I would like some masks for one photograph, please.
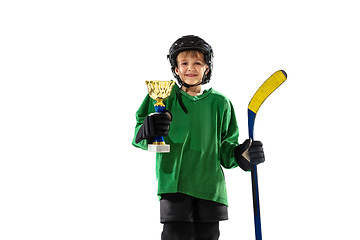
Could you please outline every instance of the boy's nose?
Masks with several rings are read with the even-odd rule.
[[[192,71],[192,70],[196,69],[192,66],[190,65],[188,66],[188,70]]]

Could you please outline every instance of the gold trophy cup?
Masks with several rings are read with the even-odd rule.
[[[160,113],[164,111],[165,110],[165,106],[163,102],[163,100],[167,99],[170,95],[173,87],[175,83],[174,81],[168,81],[150,80],[145,81],[145,82],[147,86],[149,94],[149,96],[153,99],[157,101],[154,106],[155,110],[156,113]],[[148,151],[153,152],[159,152],[163,153],[170,152],[170,145],[166,144],[165,143],[164,138],[161,136],[156,136],[153,143],[152,144],[148,144]]]

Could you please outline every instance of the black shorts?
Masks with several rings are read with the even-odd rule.
[[[227,206],[216,202],[197,198],[185,194],[179,193],[171,193],[167,194],[162,194],[160,202],[160,222],[162,223],[178,221],[185,222],[216,222],[224,220],[228,220],[228,213]]]

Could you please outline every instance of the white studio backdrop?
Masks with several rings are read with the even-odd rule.
[[[266,162],[258,167],[263,239],[359,239],[356,217],[360,213],[358,187],[359,179],[357,146],[359,133],[357,103],[359,75],[360,37],[356,30],[360,21],[356,1],[240,1],[74,1],[2,1],[0,5],[0,239],[160,239],[159,206],[156,194],[155,155],[131,146],[135,123],[135,113],[147,93],[144,80],[173,80],[166,56],[172,43],[183,35],[193,34],[204,38],[214,49],[214,70],[210,86],[229,97],[234,105],[240,131],[240,142],[247,138],[247,104],[259,86],[275,71],[283,68],[288,74],[288,79],[263,105],[258,113],[255,125],[255,137],[264,143]],[[254,239],[254,231],[250,176],[239,169],[225,170],[229,199],[230,220],[220,224],[221,240]]]

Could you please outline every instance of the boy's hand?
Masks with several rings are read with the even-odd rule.
[[[249,154],[251,161],[251,163],[257,165],[264,162],[265,160],[264,152],[263,149],[263,145],[261,141],[253,141],[249,149]]]
[[[135,141],[137,143],[145,139],[150,143],[156,135],[157,136],[168,136],[170,124],[172,119],[172,115],[170,111],[166,110],[164,112],[160,113],[154,113],[147,116],[144,121],[137,134]]]
[[[256,164],[262,163],[265,161],[264,152],[262,146],[263,146],[261,142],[259,141],[251,141],[251,139],[246,139],[243,144],[238,145],[235,149],[235,157],[238,164],[244,171],[249,171],[251,168],[251,164]],[[250,161],[251,158],[251,163]]]

